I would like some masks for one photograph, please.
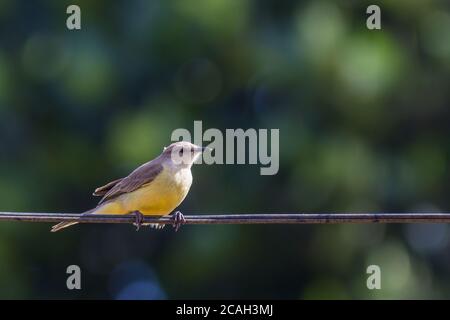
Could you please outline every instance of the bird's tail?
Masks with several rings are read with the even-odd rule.
[[[78,224],[78,222],[61,222],[57,224],[53,226],[52,225],[51,232],[56,232],[71,226]],[[93,208],[95,209],[92,209],[83,213],[84,214],[92,213],[98,208]]]
[[[52,225],[51,232],[56,232],[71,226],[79,223],[77,222],[61,222],[57,224],[53,226]]]

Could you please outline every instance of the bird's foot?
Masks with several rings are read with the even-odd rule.
[[[139,211],[135,211],[130,214],[133,214],[135,217],[135,222],[132,224],[136,226],[136,231],[139,231],[140,228],[143,224],[144,219],[144,215]]]
[[[172,214],[173,224],[174,229],[175,227],[175,231],[178,231],[182,224],[183,224],[187,221],[186,220],[184,216],[180,211],[176,211],[176,212]]]

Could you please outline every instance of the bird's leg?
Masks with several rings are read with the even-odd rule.
[[[185,223],[186,221],[186,220],[184,216],[180,211],[177,211],[172,214],[173,224],[174,229],[175,227],[175,231],[178,231],[181,225]]]
[[[135,211],[131,212],[135,217],[135,222],[132,224],[136,226],[136,231],[138,231],[143,223],[144,219],[144,215],[139,211]]]

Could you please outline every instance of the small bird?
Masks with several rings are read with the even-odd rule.
[[[137,217],[135,224],[138,231],[145,215],[152,216],[162,216],[170,214],[185,198],[191,186],[193,178],[191,171],[192,165],[207,148],[197,146],[189,142],[176,142],[165,148],[161,154],[156,158],[140,166],[124,178],[118,179],[96,189],[93,196],[104,196],[95,208],[84,213],[87,214],[133,214]],[[174,215],[174,226],[177,230],[185,220],[181,212],[177,211]],[[53,226],[51,231],[55,232],[73,225],[78,222],[62,222]],[[162,225],[155,224],[151,226],[157,227]]]

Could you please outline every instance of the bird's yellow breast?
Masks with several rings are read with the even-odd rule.
[[[153,181],[132,192],[124,194],[101,206],[95,213],[112,214],[126,214],[135,211],[139,211],[145,215],[165,215],[170,213],[183,201],[187,194],[192,183],[192,177],[190,168],[187,168],[175,171],[165,167]]]

